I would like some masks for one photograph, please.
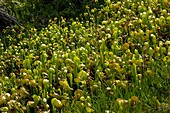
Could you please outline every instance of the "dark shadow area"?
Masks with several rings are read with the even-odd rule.
[[[95,0],[47,0],[18,0],[18,2],[13,2],[10,0],[8,0],[3,3],[3,6],[7,12],[11,15],[16,17],[19,23],[25,27],[26,28],[31,28],[33,27],[39,30],[44,27],[46,27],[50,19],[56,18],[54,17],[60,18],[61,16],[67,20],[68,20],[71,18],[76,19],[74,18],[79,17],[79,15],[84,13],[86,10],[85,6],[87,5],[91,8],[95,8],[93,7],[99,8],[102,3],[103,5],[104,1],[104,0],[99,1],[101,2],[95,2]]]

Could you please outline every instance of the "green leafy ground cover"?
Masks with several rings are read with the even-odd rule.
[[[143,1],[137,0],[131,0],[113,1],[107,0],[101,9],[86,7],[86,12],[82,14],[79,18],[74,19],[70,19],[68,24],[65,18],[55,18],[50,20],[48,26],[39,31],[35,28],[27,29],[15,29],[11,30],[9,35],[1,37],[0,44],[0,110],[4,112],[15,113],[33,112],[44,113],[51,112],[55,113],[59,112],[66,113],[122,113],[141,113],[146,112],[151,113],[170,112],[170,44],[170,2],[167,0],[147,0]]]

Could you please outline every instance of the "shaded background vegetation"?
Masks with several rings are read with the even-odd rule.
[[[36,27],[34,28],[40,29],[43,27],[47,26],[49,19],[52,19],[56,17],[60,18],[61,16],[67,19],[68,20],[71,18],[75,18],[82,14],[85,10],[85,6],[87,5],[94,8],[94,7],[99,8],[104,2],[104,0],[100,0],[100,2],[96,2],[93,0],[47,0],[49,1],[43,0],[19,0],[15,1],[11,0],[6,0],[1,3],[1,7],[2,7],[11,15],[15,16],[21,24],[25,26],[27,28]]]

